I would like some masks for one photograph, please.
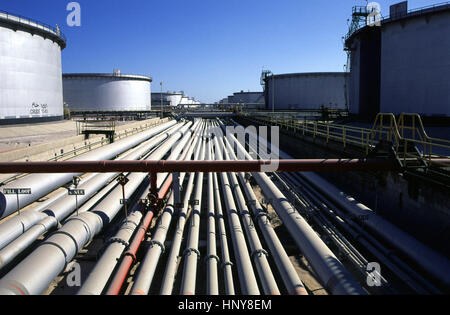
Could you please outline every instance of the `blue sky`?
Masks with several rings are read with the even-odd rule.
[[[347,58],[343,50],[342,37],[348,30],[347,22],[353,5],[365,5],[366,1],[358,0],[216,0],[79,0],[82,12],[81,27],[69,27],[66,23],[68,0],[0,0],[0,9],[32,18],[51,24],[59,24],[68,39],[67,47],[63,52],[63,72],[111,72],[115,68],[121,69],[123,73],[151,75],[154,79],[152,91],[160,91],[159,82],[164,81],[164,90],[184,90],[186,94],[205,102],[214,102],[237,91],[243,90],[260,91],[259,79],[262,68],[269,69],[277,74],[299,72],[342,71]],[[409,0],[409,9],[416,8],[436,3],[428,0]],[[380,4],[384,15],[389,15],[389,6],[400,1],[381,0]]]

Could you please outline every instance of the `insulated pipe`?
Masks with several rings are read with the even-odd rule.
[[[369,208],[358,202],[352,197],[346,194],[333,185],[327,182],[317,175],[312,174],[300,174],[301,177],[324,194],[332,201],[353,215],[360,217],[364,217],[363,225],[371,229],[411,258],[430,274],[438,281],[450,288],[450,261],[446,258],[429,247],[420,242],[409,234],[401,230],[391,223],[378,215]]]
[[[80,176],[82,172],[78,172],[62,174],[54,174],[52,168],[47,170],[48,174],[42,175],[33,174],[10,183],[2,188],[30,188],[33,194],[21,196],[20,200],[22,207],[26,206],[46,195],[58,188],[71,181],[74,176]],[[170,121],[159,126],[127,138],[106,146],[81,155],[71,160],[74,161],[86,161],[90,160],[94,161],[111,159],[125,151],[130,149],[176,124],[176,121]],[[12,195],[5,195],[0,191],[0,218],[6,217],[16,211],[16,196]]]
[[[193,189],[193,186],[195,178],[195,173],[191,173],[189,176],[188,182],[183,192],[184,196],[183,205],[180,211],[176,229],[166,266],[165,273],[164,273],[162,286],[160,292],[161,295],[171,295],[173,291],[173,287],[175,280],[178,258],[183,238],[185,225],[188,215],[188,211],[189,203]],[[194,160],[198,160],[200,153],[200,144],[198,145],[200,139],[200,135],[198,132],[195,136],[195,141],[187,155],[187,159],[190,159],[193,153],[194,148],[197,148],[194,156]],[[180,186],[182,186],[185,173],[180,174]]]
[[[239,209],[239,211],[251,250],[251,254],[256,266],[261,284],[266,295],[280,295],[278,287],[267,259],[268,255],[267,251],[263,248],[254,224],[248,209],[245,198],[240,188],[238,180],[236,178],[236,173],[228,173],[233,192]],[[226,160],[230,160],[230,156],[223,143],[223,139],[221,137],[218,141],[220,150],[223,150]]]
[[[121,187],[116,187],[103,201],[99,203],[92,212],[83,213],[76,217],[69,219],[61,229],[55,233],[24,260],[20,263],[3,278],[0,282],[0,294],[29,294],[33,295],[42,293],[56,276],[63,270],[67,263],[71,261],[77,252],[87,244],[94,236],[100,232],[105,225],[109,224],[121,209],[120,201],[123,197]],[[136,189],[139,187],[146,176],[146,174],[135,173],[128,176],[129,181],[127,187],[125,199],[129,199]],[[171,146],[181,137],[182,133],[177,132],[157,150],[151,154],[149,158],[161,158],[169,151]],[[39,273],[36,273],[36,266],[40,266]],[[16,290],[19,286],[20,291]]]
[[[207,255],[205,259],[207,266],[207,295],[219,295],[218,276],[218,265],[220,261],[219,257],[217,256],[216,231],[216,223],[215,216],[216,218],[214,193],[213,174],[208,172],[207,177],[207,211],[208,209],[207,218]],[[207,144],[207,150],[205,159],[212,160],[211,154],[212,148],[210,139]]]
[[[155,233],[150,244],[151,245],[141,265],[133,286],[131,291],[131,295],[147,295],[149,291],[160,255],[166,250],[164,244],[166,237],[172,218],[174,210],[174,201],[173,194],[171,192],[168,203],[162,215]]]
[[[169,203],[161,217],[160,221],[152,239],[151,244],[140,267],[133,286],[131,292],[132,295],[148,295],[153,279],[161,254],[165,252],[165,248],[164,244],[172,219],[174,211],[174,196],[172,192],[169,198]]]
[[[267,199],[270,200],[272,205],[280,218],[283,222],[297,244],[319,277],[322,283],[331,293],[340,295],[347,294],[367,294],[360,285],[355,281],[342,264],[309,225],[290,204],[287,199],[265,173],[253,173],[252,175],[258,183]],[[228,140],[232,141],[236,144],[237,150],[251,160],[252,158],[245,149],[233,135],[228,135]]]
[[[197,262],[200,258],[200,253],[198,249],[200,226],[200,221],[202,202],[203,183],[204,173],[198,173],[197,175],[193,197],[194,198],[191,202],[191,206],[193,207],[187,243],[187,249],[183,252],[184,260],[184,265],[182,281],[180,295],[195,295],[197,272]],[[202,141],[199,160],[205,160],[206,144],[205,137]]]
[[[66,196],[67,196],[67,191],[63,190],[37,206],[32,208],[17,215],[13,217],[8,219],[0,225],[0,249],[4,248],[7,245],[34,225],[43,219],[47,217],[47,215],[41,212],[46,209],[49,205]],[[79,185],[81,185],[89,181],[98,174],[91,174],[81,180]]]
[[[217,173],[213,173],[213,178],[215,202],[215,207],[217,215],[218,226],[219,232],[219,237],[221,252],[222,261],[221,266],[223,272],[225,285],[225,295],[235,295],[235,292],[233,278],[233,273],[232,268],[234,264],[231,261],[229,252],[228,241],[225,224],[220,193],[220,190],[218,182]]]
[[[366,218],[365,225],[384,239],[400,250],[416,263],[424,269],[439,282],[450,288],[450,273],[447,272],[450,270],[450,260],[438,253],[388,221],[379,216],[368,207],[358,202],[352,197],[346,194],[336,187],[326,181],[316,174],[310,173],[303,173],[297,175],[304,179],[328,198],[338,205],[342,207],[348,212],[358,216],[362,215]],[[281,158],[286,159],[290,159],[293,157],[279,149]],[[448,164],[448,159],[441,160],[437,159],[440,163]],[[258,136],[250,132],[250,136],[257,138]]]
[[[109,278],[129,241],[139,224],[143,214],[139,211],[133,211],[126,219],[124,223],[114,237],[108,241],[108,246],[101,258],[97,263],[80,289],[77,294],[80,295],[100,295],[109,279]]]
[[[141,225],[131,244],[129,249],[126,254],[121,263],[118,270],[114,276],[108,289],[106,293],[108,295],[118,295],[132,264],[135,260],[135,256],[144,238],[152,220],[154,215],[153,211],[148,212]],[[190,144],[190,148],[184,152],[181,158],[184,159],[190,159],[191,156],[196,143],[197,137],[194,137],[194,142]]]
[[[225,204],[228,215],[236,263],[238,271],[242,294],[247,295],[259,295],[260,293],[252,265],[244,234],[240,222],[239,216],[237,213],[237,208],[233,198],[233,196],[229,181],[226,173],[220,173],[219,176],[221,180],[222,188],[225,200]],[[223,157],[216,137],[214,137],[216,160],[222,161]]]
[[[118,175],[114,173],[109,173],[105,174],[100,174],[85,182],[77,188],[85,190],[85,195],[79,196],[77,203],[75,201],[73,196],[66,196],[57,200],[50,205],[44,212],[49,217],[44,217],[39,224],[36,225],[6,247],[0,251],[0,270],[10,262],[19,254],[34,242],[41,235],[47,232],[52,228],[56,227],[58,223],[65,218],[76,209],[77,204],[83,204],[108,182]],[[147,141],[122,158],[136,159],[140,158],[162,142],[178,130],[182,128],[183,124],[178,124],[170,129],[166,134],[158,136],[151,140]],[[21,229],[17,228],[15,235],[20,235]]]
[[[273,227],[266,212],[264,211],[249,182],[246,178],[244,173],[238,173],[239,180],[244,190],[249,204],[256,219],[274,260],[289,294],[294,295],[308,295],[306,290],[286,252]],[[233,151],[230,144],[226,138],[224,138],[231,156],[236,160],[236,156]]]

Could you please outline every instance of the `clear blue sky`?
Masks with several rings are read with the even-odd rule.
[[[342,36],[348,31],[347,20],[351,15],[352,6],[367,4],[364,0],[152,0],[79,0],[82,11],[81,27],[68,27],[66,23],[68,0],[0,0],[0,9],[32,18],[51,24],[59,24],[68,39],[67,47],[63,52],[63,72],[112,72],[113,68],[121,69],[123,73],[152,75],[154,80],[152,88],[155,92],[160,90],[159,82],[164,81],[164,90],[184,90],[186,94],[204,102],[213,102],[241,90],[261,91],[259,80],[262,68],[269,69],[277,74],[299,72],[342,71],[347,58],[343,51]],[[409,8],[416,8],[436,3],[429,0],[409,0]],[[389,6],[400,1],[379,0],[384,15],[389,15]]]

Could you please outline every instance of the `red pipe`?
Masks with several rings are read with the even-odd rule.
[[[154,217],[154,211],[149,211],[144,218],[140,225],[138,230],[135,235],[130,245],[128,250],[125,255],[112,281],[107,290],[106,295],[118,295],[124,283],[134,261],[136,261],[136,254],[141,244],[144,239],[148,229]],[[158,195],[158,199],[164,199],[168,193],[172,184],[173,179],[171,175],[165,180],[163,185],[160,189]]]
[[[377,159],[306,159],[304,160],[271,160],[239,161],[125,161],[88,161],[40,162],[10,162],[0,163],[0,174],[25,173],[102,173],[125,172],[166,173],[179,172],[261,172],[263,166],[267,167],[272,164],[278,164],[276,172],[304,172],[337,171],[378,170],[393,170],[399,168],[393,160]],[[450,164],[449,160],[434,160],[444,162]]]

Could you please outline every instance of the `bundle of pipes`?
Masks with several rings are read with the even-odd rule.
[[[21,201],[22,207],[26,206],[71,181],[74,176],[80,176],[79,172],[72,174],[60,174],[30,175],[6,185],[4,188],[27,188],[31,189],[31,194],[22,196]],[[176,124],[176,121],[170,121],[159,126],[135,135],[118,141],[112,144],[89,152],[81,155],[70,161],[90,161],[109,160],[126,151],[136,146],[154,136],[159,134],[168,128]],[[5,195],[0,192],[0,218],[5,218],[17,210],[15,196],[9,195]]]
[[[358,202],[352,197],[326,181],[316,174],[312,173],[298,173],[290,175],[296,178],[294,186],[303,187],[307,187],[315,189],[319,195],[325,198],[318,204],[322,204],[326,199],[330,200],[336,205],[340,207],[352,217],[364,218],[362,224],[370,230],[404,254],[433,278],[437,282],[446,287],[450,287],[450,276],[448,272],[450,269],[450,261],[446,258],[410,235],[378,215],[368,207]],[[392,266],[392,270],[409,286],[417,292],[424,293],[425,287],[429,292],[436,293],[440,291],[437,289],[409,266],[402,261],[393,252],[387,250],[383,253],[368,243],[364,243],[373,250],[371,251],[387,265]],[[245,129],[249,134],[252,143],[258,143],[263,144],[268,142],[256,134],[250,129]],[[403,271],[387,260],[387,256],[398,265],[400,265],[422,283],[420,286],[414,281]],[[236,138],[242,139],[242,134],[238,137],[228,137],[245,153],[247,158],[251,159],[250,155],[246,153],[242,145]],[[290,155],[277,148],[271,147],[279,153],[282,159],[293,159]],[[370,237],[362,228],[357,232],[372,240],[372,244],[379,244],[379,242]],[[258,150],[258,153],[267,152],[267,147]],[[236,126],[242,127],[242,131],[244,134],[244,128],[233,121],[230,121]],[[268,158],[264,154],[261,158]],[[256,154],[256,148],[252,149]],[[256,175],[256,178],[264,175]],[[378,248],[383,248],[383,246],[378,246]],[[257,182],[263,187],[259,181]],[[357,239],[362,238],[358,236]]]
[[[0,294],[40,294],[48,287],[53,280],[85,245],[106,226],[111,222],[123,206],[120,201],[123,199],[129,199],[141,185],[147,174],[133,173],[128,176],[127,190],[124,198],[122,188],[116,187],[97,205],[89,211],[68,219],[63,226],[46,240],[27,257],[6,275],[0,282]],[[154,160],[162,159],[189,128],[191,123],[187,124],[172,122],[164,128],[177,124],[168,134],[160,135],[155,141],[161,142],[159,138],[167,140],[147,158]],[[36,266],[40,267],[40,273],[35,273]],[[136,139],[131,139],[135,145],[140,143],[135,143]]]

